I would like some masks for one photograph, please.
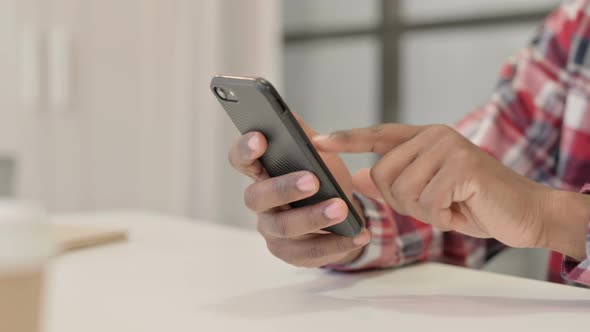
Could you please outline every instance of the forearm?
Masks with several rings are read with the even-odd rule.
[[[590,217],[590,196],[578,193],[554,190],[548,193],[546,205],[547,211],[544,217],[544,227],[539,246],[559,252],[575,259],[581,261],[587,258],[586,247],[586,239]]]

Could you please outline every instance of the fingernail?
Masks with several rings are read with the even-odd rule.
[[[302,176],[296,183],[297,188],[301,191],[304,192],[310,192],[315,190],[316,186],[313,176],[309,174],[305,174],[307,175]]]
[[[360,233],[360,234],[353,238],[353,243],[358,246],[361,246],[366,244],[369,242],[370,238],[367,233],[367,232],[364,231]]]
[[[254,135],[248,140],[247,144],[249,149],[253,151],[255,151],[259,146],[260,139],[259,139],[258,135]]]
[[[337,219],[341,219],[345,217],[345,212],[338,203],[334,202],[324,209],[323,213],[326,218],[334,220]]]
[[[328,139],[329,137],[329,135],[317,135],[313,137],[313,140],[316,141],[324,141]]]

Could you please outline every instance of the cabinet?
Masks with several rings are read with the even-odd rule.
[[[0,0],[0,157],[14,159],[16,167],[15,193],[17,197],[40,201],[53,211],[137,208],[217,219],[244,214],[242,208],[218,209],[225,197],[240,207],[242,180],[227,174],[226,146],[235,136],[235,130],[219,111],[208,89],[208,80],[215,73],[231,67],[233,73],[267,74],[274,78],[275,58],[268,57],[279,53],[279,28],[273,29],[276,9],[266,0],[257,0],[248,5],[233,4],[243,10],[227,10],[233,1],[149,0]],[[252,42],[267,56],[262,56],[245,47],[232,58],[228,42],[239,41],[247,45]],[[230,38],[224,38],[224,26],[235,33]],[[226,15],[240,15],[227,23]],[[202,216],[202,205],[211,210]],[[252,20],[257,22],[252,31]]]
[[[176,25],[176,3],[159,1],[73,0],[2,0],[6,10],[0,10],[0,20],[5,26],[2,30],[2,53],[0,87],[0,151],[16,164],[15,196],[40,201],[53,211],[127,207],[139,207],[151,204],[155,208],[166,208],[169,202],[159,199],[169,195],[170,188],[165,185],[169,176],[167,166],[172,162],[166,154],[166,147],[174,139],[171,133],[184,128],[176,128],[172,99],[174,86],[172,50]]]

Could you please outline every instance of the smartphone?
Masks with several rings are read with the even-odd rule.
[[[340,198],[346,202],[349,213],[344,221],[325,230],[337,234],[352,237],[360,233],[363,228],[363,223],[357,212],[319,155],[311,142],[281,97],[272,85],[263,78],[251,77],[215,76],[211,82],[211,90],[242,135],[254,131],[261,132],[266,138],[268,142],[268,147],[264,155],[260,159],[261,163],[271,177],[279,176],[298,171],[309,171],[315,174],[320,183],[319,191],[311,197],[291,203],[290,207],[299,207],[311,205],[336,197]]]

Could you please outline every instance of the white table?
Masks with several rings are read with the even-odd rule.
[[[49,332],[214,331],[375,331],[379,330],[398,331],[579,331],[590,328],[590,290],[529,280],[437,264],[425,264],[397,270],[355,274],[332,273],[324,270],[300,270],[282,263],[267,253],[264,243],[254,232],[179,218],[128,212],[112,214],[74,215],[55,218],[55,222],[125,227],[131,232],[129,242],[75,252],[57,259],[49,280],[47,323]]]

